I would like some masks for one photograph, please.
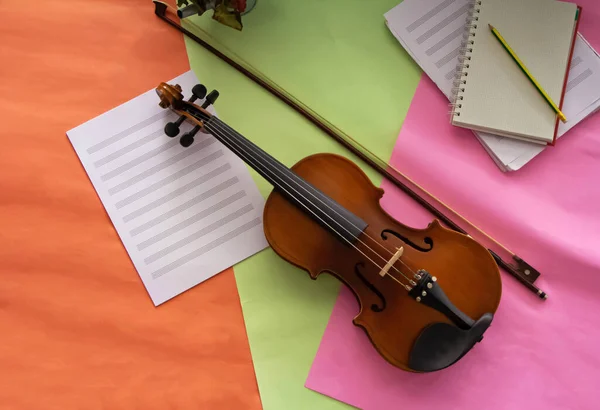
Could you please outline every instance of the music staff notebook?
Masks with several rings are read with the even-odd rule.
[[[497,29],[554,102],[561,108],[581,10],[576,4],[559,1],[537,0],[475,0],[472,6],[472,16],[469,21],[470,28],[454,84],[454,107],[451,121],[453,125],[470,129],[543,144],[553,144],[556,138],[559,119],[554,111],[491,32],[489,23]]]
[[[204,281],[268,246],[263,231],[262,216],[264,201],[245,164],[227,148],[210,135],[198,133],[193,145],[188,148],[181,147],[178,137],[171,139],[164,134],[164,125],[179,118],[173,112],[159,107],[157,92],[153,89],[67,132],[70,140],[154,304],[158,305]],[[189,98],[192,87],[199,82],[193,72],[188,72],[168,82],[181,85],[184,97]],[[182,125],[180,135],[193,127],[187,122]]]

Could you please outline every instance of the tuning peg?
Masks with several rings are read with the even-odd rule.
[[[176,122],[168,122],[165,126],[164,131],[167,136],[172,138],[178,135],[180,130],[180,128],[179,127],[181,123],[180,123],[178,119]]]
[[[207,88],[203,85],[201,84],[197,84],[192,88],[192,92],[196,99],[202,99],[206,96],[207,92]]]
[[[180,131],[181,124],[185,121],[186,117],[182,115],[174,122],[170,122],[166,124],[164,130],[166,135],[172,138],[178,135]],[[198,84],[193,87],[192,91],[192,95],[188,101],[191,103],[198,99],[203,99],[206,95],[207,90],[205,86],[201,84]],[[192,137],[192,143],[193,141],[193,135]]]
[[[183,147],[187,147],[191,146],[194,141],[194,138],[196,134],[200,131],[201,127],[197,125],[194,128],[188,132],[183,134],[180,139],[180,143]]]
[[[209,106],[215,103],[218,97],[219,97],[219,93],[217,90],[213,90],[207,95],[205,101],[202,106],[202,108],[206,109]]]

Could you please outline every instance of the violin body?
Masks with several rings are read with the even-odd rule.
[[[425,229],[415,229],[399,223],[382,209],[379,202],[385,192],[374,185],[358,166],[343,157],[331,154],[318,154],[303,159],[290,169],[299,176],[319,189],[344,207],[369,223],[362,240],[367,246],[356,245],[375,261],[374,249],[391,256],[400,247],[404,248],[402,259],[414,270],[423,269],[434,272],[449,299],[464,313],[473,318],[479,318],[487,312],[495,312],[501,299],[501,281],[496,263],[487,250],[469,237],[442,227],[436,219]],[[274,190],[267,199],[264,211],[264,230],[269,244],[278,255],[292,264],[307,271],[313,280],[323,273],[328,273],[336,277],[351,289],[358,301],[359,311],[353,322],[364,330],[375,348],[389,363],[408,371],[414,371],[408,364],[414,343],[426,327],[433,323],[452,323],[444,314],[423,304],[415,302],[391,277],[379,275],[380,269],[354,248],[338,240],[320,225]],[[376,246],[369,237],[380,244]]]

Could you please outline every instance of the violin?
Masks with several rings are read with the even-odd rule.
[[[172,110],[180,116],[179,120],[165,124],[165,134],[174,139],[179,133],[181,124],[188,119],[195,127],[180,137],[180,143],[185,147],[191,147],[199,131],[218,140],[273,186],[264,206],[263,225],[266,238],[275,253],[288,262],[305,271],[315,280],[324,272],[334,276],[354,293],[360,308],[352,323],[363,329],[377,352],[392,365],[406,371],[420,373],[437,371],[455,364],[483,339],[484,334],[491,324],[500,301],[502,288],[499,268],[488,250],[469,236],[446,228],[435,218],[425,229],[416,229],[396,220],[383,210],[380,204],[384,191],[374,185],[363,171],[354,163],[342,156],[326,153],[308,156],[289,168],[221,120],[207,111],[207,107],[215,101],[218,94],[214,91],[207,96],[205,87],[199,84],[193,87],[191,99],[185,101],[180,86],[161,83],[156,89],[160,107]],[[203,99],[204,103],[200,106],[194,102]]]

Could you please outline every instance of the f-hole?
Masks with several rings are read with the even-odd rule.
[[[382,239],[387,240],[388,238],[386,234],[391,234],[395,236],[402,241],[413,248],[422,252],[427,252],[433,249],[433,240],[429,237],[424,237],[423,242],[430,247],[426,248],[422,247],[414,243],[407,238],[394,231],[389,229],[386,229],[381,232]]]
[[[364,268],[364,264],[359,262],[355,266],[355,273],[363,283],[370,290],[379,298],[381,303],[379,305],[375,303],[371,305],[371,309],[375,312],[382,312],[386,307],[386,302],[385,298],[381,292],[371,283],[366,279],[360,271],[359,268]]]

